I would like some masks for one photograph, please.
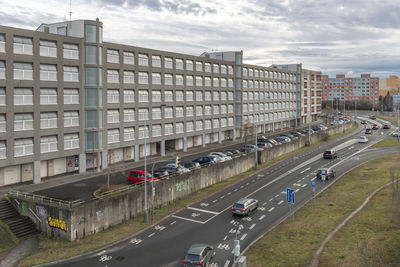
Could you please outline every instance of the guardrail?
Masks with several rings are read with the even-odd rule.
[[[38,195],[30,193],[21,192],[14,190],[13,190],[8,193],[8,197],[12,197],[24,200],[31,201],[37,203],[46,204],[51,206],[55,206],[67,208],[70,208],[81,205],[85,201],[79,200],[71,201],[67,201],[49,197],[45,196]]]

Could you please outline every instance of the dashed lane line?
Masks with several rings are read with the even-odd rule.
[[[176,223],[176,221],[174,221],[169,224],[172,225]]]
[[[227,260],[224,265],[224,267],[228,267],[230,263],[230,260]]]
[[[261,220],[264,218],[265,218],[266,215],[263,215],[258,219]]]
[[[295,191],[296,193],[301,189],[296,189]]]
[[[249,228],[250,230],[254,228],[256,225],[257,224],[252,224]]]
[[[151,237],[155,235],[155,233],[151,233],[151,234],[147,236],[150,237]]]
[[[301,186],[303,188],[308,185],[306,184],[304,184]]]
[[[277,203],[279,205],[283,203],[284,201],[282,199],[281,201]]]
[[[208,221],[204,222],[195,220],[179,216],[175,215],[172,215],[172,217],[184,220],[193,222],[201,224],[204,224]]]
[[[243,234],[243,236],[239,239],[243,241],[247,235],[247,233]]]

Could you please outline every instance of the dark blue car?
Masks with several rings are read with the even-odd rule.
[[[197,162],[201,165],[207,165],[214,164],[214,158],[210,156],[204,156],[199,158],[198,158],[194,160],[193,161],[193,162]]]

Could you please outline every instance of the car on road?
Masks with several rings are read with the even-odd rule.
[[[368,138],[365,136],[360,136],[359,141],[359,143],[368,143]]]
[[[328,180],[331,178],[334,178],[335,174],[335,173],[336,172],[331,169],[318,169],[316,174],[316,178],[319,179],[321,179],[321,176],[324,171],[325,177],[325,179]]]
[[[373,120],[376,120],[376,116],[372,115],[370,115],[369,118]]]
[[[231,208],[233,214],[240,215],[248,215],[252,212],[255,211],[258,207],[258,200],[249,198],[242,198],[233,204]]]
[[[183,267],[202,266],[209,266],[209,264],[214,255],[214,251],[213,246],[205,244],[194,244],[190,246],[190,247],[186,254],[186,255],[182,261],[182,265]]]
[[[384,124],[383,127],[383,129],[390,129],[390,125],[388,124]]]
[[[395,132],[391,135],[394,137],[400,137],[400,131],[396,131],[398,132]]]
[[[323,158],[326,159],[333,159],[337,158],[337,152],[334,150],[327,150],[323,152]]]
[[[364,119],[363,121],[362,119],[361,124],[367,124],[367,123]]]
[[[196,162],[200,164],[201,166],[206,165],[210,165],[215,164],[214,159],[214,157],[208,156],[202,156],[204,157],[200,157],[194,160],[191,160],[196,163]]]
[[[128,183],[137,184],[144,183],[145,179],[148,181],[146,182],[151,182],[153,179],[152,175],[148,172],[147,171],[145,176],[145,172],[142,170],[132,170],[128,172],[127,181]],[[154,178],[154,180],[159,180],[156,178]],[[145,177],[146,175],[146,178]]]
[[[372,130],[378,130],[379,128],[379,126],[377,124],[373,124],[372,126]]]
[[[197,162],[182,162],[181,165],[186,168],[190,170],[199,169],[201,168],[200,164]]]
[[[365,134],[372,134],[372,132],[371,128],[366,128],[365,130]]]

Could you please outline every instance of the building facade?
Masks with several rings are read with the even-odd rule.
[[[379,81],[379,96],[380,96],[384,97],[388,95],[392,96],[395,94],[400,94],[400,80],[397,76],[391,75],[390,74],[389,78],[380,78]]]
[[[0,26],[0,147],[0,186],[31,180],[39,183],[41,178],[76,171],[82,173],[91,168],[105,169],[110,164],[132,160],[138,161],[145,155],[164,155],[171,151],[185,151],[189,148],[241,138],[243,134],[243,124],[256,122],[259,133],[289,127],[295,124],[297,111],[297,72],[243,64],[243,52],[227,52],[223,57],[206,53],[200,56],[195,56],[111,43],[103,41],[103,26],[101,21],[79,20],[52,24],[43,24],[35,31]]]
[[[334,78],[329,78],[328,75],[321,75],[322,91],[322,101],[331,101],[335,100],[344,101],[366,100],[378,105],[379,97],[379,77],[373,77],[369,74],[361,74],[361,76],[356,78],[346,77],[342,74],[338,75]]]

